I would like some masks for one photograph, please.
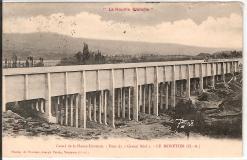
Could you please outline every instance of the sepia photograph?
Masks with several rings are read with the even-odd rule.
[[[96,3],[74,2],[4,2],[2,14],[2,124],[3,156],[7,158],[16,157],[51,157],[183,157],[242,157],[242,135],[243,51],[243,2],[137,2],[120,3],[106,2]]]

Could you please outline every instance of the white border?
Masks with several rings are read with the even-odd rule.
[[[247,80],[247,73],[246,69],[247,69],[245,64],[247,64],[246,54],[246,49],[247,43],[245,39],[246,39],[246,30],[247,26],[246,22],[247,18],[247,5],[245,0],[193,0],[143,0],[2,0],[2,2],[119,2],[170,2],[240,2],[242,3],[243,11],[243,109],[243,116],[242,114],[243,120],[243,126],[242,124],[243,130],[243,135],[242,133],[243,139],[243,157],[241,158],[144,158],[147,159],[156,159],[158,160],[163,159],[168,160],[166,159],[171,159],[176,160],[174,159],[185,160],[193,159],[195,160],[199,159],[200,160],[204,160],[208,159],[215,160],[219,159],[224,160],[234,160],[247,159],[247,141],[246,143],[247,135],[247,111],[245,107],[247,104],[247,83],[245,83]],[[73,160],[84,159],[88,160],[99,159],[107,160],[112,159],[112,160],[117,158],[50,158],[48,159],[59,160]],[[41,160],[46,160],[49,158],[2,158],[5,160],[17,160],[15,159],[22,160],[38,160],[43,159]],[[118,158],[120,159],[127,160],[127,158]],[[142,158],[130,158],[133,159],[144,159]]]

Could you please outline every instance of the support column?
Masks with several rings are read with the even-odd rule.
[[[122,118],[125,118],[125,88],[123,88],[122,91]]]
[[[161,83],[160,86],[160,90],[159,88],[160,94],[160,108],[159,109],[163,111],[164,111],[164,106],[163,108],[164,100],[164,83]]]
[[[75,95],[75,127],[78,128],[79,126],[79,106],[78,101],[79,97],[78,96],[80,95]]]
[[[69,73],[65,72],[65,97],[66,101],[65,106],[65,125],[68,125],[68,110],[69,106],[68,101],[69,101],[68,94],[68,74]]]
[[[236,72],[240,73],[238,72],[240,72],[239,61],[236,61],[236,65],[237,69],[236,67]]]
[[[56,121],[55,118],[52,117],[51,112],[51,84],[50,77],[50,73],[47,73],[46,76],[46,91],[45,106],[45,112],[47,119],[48,117],[48,122],[53,123],[57,122]]]
[[[184,94],[183,88],[184,90],[184,84],[183,86],[184,80],[181,80],[180,85],[180,96],[183,97],[184,96],[183,92]]]
[[[25,83],[24,87],[25,85],[25,100],[28,100],[29,98],[29,78],[27,74],[25,74],[25,78],[24,79]]]
[[[78,103],[80,107],[80,121],[81,121],[80,125],[82,128],[82,125],[85,130],[86,128],[86,116],[87,118],[86,113],[86,78],[85,80],[86,75],[86,71],[82,71],[81,74],[81,80],[80,93]]]
[[[60,110],[61,108],[60,113],[61,117],[60,115],[61,120],[60,118],[60,124],[63,125],[64,123],[64,113],[65,99],[64,101],[65,96],[62,96],[61,99],[61,105]]]
[[[140,111],[141,110],[142,100],[142,85],[139,85],[139,100],[138,104],[139,102],[139,106],[138,110]]]
[[[121,89],[119,88],[120,89],[116,89],[118,90],[117,93],[117,116],[119,119],[121,112],[120,108],[121,104]]]
[[[107,122],[107,104],[108,106],[107,101],[107,91],[105,91],[104,94],[104,124],[107,125],[108,125]]]
[[[111,109],[111,125],[114,129],[115,127],[115,80],[114,75],[114,71],[112,68],[111,73],[111,88],[109,94],[110,99],[110,103],[109,105]]]
[[[236,81],[237,80],[236,73],[237,73],[238,63],[234,62],[234,80]]]
[[[71,95],[70,98],[70,123],[72,127],[73,125],[74,121],[73,123],[74,118],[73,114],[74,116],[73,100],[74,102],[74,95]]]
[[[231,72],[233,76],[233,80],[236,81],[235,70],[235,65],[234,61],[232,61],[231,66]]]
[[[6,76],[2,75],[2,112],[6,112],[6,91],[5,86],[6,88],[5,83],[5,77]]]
[[[138,111],[139,107],[137,106],[139,106],[138,101],[138,68],[135,68],[134,75],[134,87],[133,102],[133,120],[138,121]]]
[[[128,119],[131,120],[131,89],[132,88],[128,87]]]
[[[200,72],[199,70],[200,74],[199,81],[200,92],[203,92],[203,81],[202,68],[202,63],[200,63]]]
[[[165,109],[168,110],[169,104],[169,89],[168,82],[166,82],[165,85],[165,93],[166,91],[165,98],[165,105],[166,105]]]
[[[148,88],[148,114],[151,114],[151,86],[149,83]]]
[[[159,89],[158,78],[158,68],[156,65],[155,70],[155,76],[154,91],[154,105],[153,114],[157,116],[158,116],[158,99],[159,95],[158,97],[159,93]]]
[[[182,85],[183,82],[182,77],[182,65],[179,65],[179,80],[176,82],[178,83],[177,86],[177,91],[175,92],[177,92],[179,97],[182,97],[182,89],[183,91],[182,87],[183,83]],[[179,91],[178,89],[179,86]]]
[[[55,100],[55,109],[56,119],[56,123],[59,123],[59,97],[56,97]],[[36,102],[37,104],[37,101]]]
[[[222,63],[222,79],[225,84],[225,66],[223,61]]]
[[[39,112],[40,111],[39,106],[39,100],[40,102],[39,98],[36,102],[36,111]]]
[[[93,106],[94,110],[93,108],[94,112],[93,117],[94,117],[94,121],[97,122],[97,116],[96,118],[97,113],[96,115],[97,105],[97,93],[95,93],[95,95],[93,97]]]
[[[148,89],[147,80],[147,67],[143,68],[145,69],[144,71],[145,77],[144,78],[145,82],[144,80],[145,85],[144,83],[143,94],[143,113],[146,113],[146,101],[147,103],[146,99],[148,96],[148,92],[147,94]]]
[[[146,85],[143,85],[143,99],[142,112],[145,113],[146,101]]]
[[[99,123],[102,124],[102,118],[101,117],[102,109],[103,101],[102,103],[103,99],[103,90],[100,91],[99,100],[99,113],[98,111],[99,117]]]
[[[92,100],[92,96],[90,93],[89,97],[88,102],[89,109],[88,107],[89,120],[92,121],[92,112],[91,114],[92,107],[92,103],[91,105]]]
[[[65,118],[66,116],[65,121],[65,125],[68,125],[68,115],[69,101],[69,97],[70,96],[66,95],[66,103],[65,108],[66,106],[65,111]]]
[[[189,100],[190,96],[190,69],[188,64],[187,67],[187,74],[186,87],[186,98],[188,98]]]
[[[192,84],[193,82],[192,87],[193,85],[193,91],[196,96],[197,88],[197,79],[193,79]]]
[[[215,87],[215,75],[214,66],[212,62],[211,64],[211,76],[212,74],[211,79],[211,83],[213,90]]]
[[[174,110],[176,103],[176,99],[175,96],[176,98],[176,93],[175,89],[176,87],[175,72],[175,67],[173,64],[172,69],[172,75],[171,90],[171,106]]]
[[[40,102],[40,109],[41,113],[45,113],[45,105],[43,99],[41,99]]]

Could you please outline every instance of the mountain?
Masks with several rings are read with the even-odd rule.
[[[227,50],[222,48],[217,48],[199,47],[168,43],[156,43],[140,42],[128,41],[106,40],[93,39],[79,38],[74,38],[69,36],[61,35],[53,33],[45,33],[29,33],[25,34],[9,33],[3,33],[2,37],[3,43],[3,57],[10,57],[15,54],[22,59],[24,59],[28,56],[31,55],[35,57],[42,57],[45,59],[60,59],[64,57],[72,55],[83,49],[83,42],[87,43],[90,50],[95,51],[100,50],[103,54],[112,55],[120,55],[122,54],[127,55],[131,55],[138,54],[136,55],[147,54],[172,55],[196,55],[200,53],[211,53],[223,50]]]

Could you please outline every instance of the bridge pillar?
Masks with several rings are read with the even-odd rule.
[[[116,92],[117,96],[117,116],[119,119],[121,112],[121,107],[120,109],[121,105],[121,88],[119,88],[119,90],[118,88]]]
[[[225,84],[225,66],[223,61],[222,63],[222,79]]]
[[[149,88],[148,90],[147,79],[148,75],[147,74],[147,67],[145,67],[144,74],[145,74],[144,81],[145,84],[143,86],[143,111],[142,109],[143,113],[146,113],[146,105],[150,103],[149,102],[148,103],[146,99],[149,98],[149,93],[148,92]]]
[[[151,100],[152,98],[151,93],[151,89],[152,89],[150,84],[148,84],[147,88],[148,86],[148,114],[151,114]]]
[[[125,91],[126,91],[124,87],[122,90],[122,118],[125,118],[125,101],[126,103],[125,99],[126,101]]]
[[[6,93],[5,86],[6,88],[5,83],[5,76],[2,76],[2,112],[6,112]]]
[[[138,101],[139,104],[138,111],[141,111],[142,101],[142,85],[139,85],[138,89],[139,87],[139,97],[138,95],[139,99],[139,103]]]
[[[186,68],[187,70],[187,74],[186,87],[186,98],[188,98],[189,100],[190,96],[190,69],[188,64]]]
[[[69,103],[68,90],[68,86],[69,88],[68,83],[68,72],[65,72],[65,85],[64,83],[65,87],[65,125],[68,125],[68,110],[69,106],[68,101]]]
[[[99,100],[99,112],[98,110],[99,118],[99,123],[102,124],[102,117],[101,116],[102,112],[102,108],[103,102],[102,103],[103,99],[103,90],[100,91]]]
[[[215,87],[215,76],[212,76],[211,79],[212,88],[214,89]]]
[[[93,97],[93,114],[94,122],[97,122],[97,117],[95,116],[97,116],[96,112],[97,108],[97,93],[95,93],[95,95]]]
[[[91,105],[92,99],[91,94],[89,94],[88,99],[88,113],[89,121],[92,121],[92,112],[91,114],[92,108],[92,103]]]
[[[55,107],[55,111],[56,119],[56,123],[59,123],[59,98],[57,97],[55,97],[55,105],[54,103]],[[37,103],[37,102],[38,101],[34,102]]]
[[[215,63],[211,63],[211,76],[212,74],[211,79],[211,83],[213,90],[215,87],[215,73],[213,65],[214,66],[213,64]]]
[[[45,106],[45,116],[47,117],[48,121],[48,122],[52,123],[56,123],[56,121],[55,117],[52,116],[51,111],[51,84],[50,77],[50,73],[47,73],[46,76],[46,91]]]
[[[74,122],[74,102],[73,104],[74,100],[74,95],[71,95],[70,98],[70,124],[73,128]]]
[[[111,73],[111,88],[109,94],[109,102],[110,100],[109,106],[111,110],[111,116],[110,114],[111,121],[111,125],[114,129],[115,127],[115,82],[114,71],[112,68]]]
[[[104,124],[107,125],[108,125],[107,122],[107,112],[108,114],[107,109],[107,104],[108,106],[107,101],[107,91],[102,92],[105,94],[103,94],[104,98],[104,107],[103,105],[104,111]]]
[[[159,89],[158,76],[158,68],[156,65],[155,70],[155,76],[154,91],[154,104],[153,108],[154,106],[153,110],[153,114],[157,116],[158,116],[158,99],[159,95],[158,97],[159,93]]]
[[[143,99],[142,112],[145,113],[145,108],[146,110],[145,106],[146,108],[146,85],[143,85]]]
[[[64,117],[64,103],[65,105],[64,100],[64,96],[59,97],[61,98],[60,105],[60,124],[63,125]]]
[[[57,104],[57,114],[56,118],[57,116],[57,121],[55,121],[59,124],[60,124],[61,118],[61,97],[59,96],[58,95],[55,103]],[[38,104],[38,100],[36,103],[36,107]]]
[[[78,128],[79,126],[79,101],[78,103],[79,99],[78,101],[80,95],[79,93],[79,95],[75,95],[74,97],[75,105],[75,127]]]
[[[184,95],[184,80],[181,80],[181,85],[180,86],[181,90],[180,95],[182,98]]]
[[[133,120],[138,121],[138,111],[139,107],[138,100],[138,68],[135,68],[135,74],[134,78],[135,76],[134,80],[135,78],[134,83],[134,88],[133,92],[134,90],[133,99]]]
[[[165,109],[168,110],[169,104],[169,86],[167,81],[165,84]]]
[[[236,81],[235,70],[235,63],[233,62],[231,62],[231,72],[233,76],[233,80]]]
[[[159,87],[160,97],[160,105],[159,109],[162,111],[164,111],[164,83],[161,83]]]
[[[68,123],[68,115],[69,101],[69,97],[67,94],[65,97],[66,101],[65,106],[65,124],[67,127]]]
[[[86,109],[86,81],[85,76],[86,78],[86,73],[87,72],[83,71],[81,73],[81,80],[80,93],[76,99],[76,105],[79,105],[80,111],[80,122],[81,120],[80,124],[81,128],[83,125],[84,130],[86,127],[86,123],[87,117],[86,112],[87,114]],[[78,121],[77,119],[76,121]]]
[[[175,108],[176,104],[176,97],[175,99],[176,95],[176,87],[175,72],[175,67],[173,64],[172,71],[172,75],[171,90],[171,107],[174,108]]]
[[[44,106],[45,105],[43,99],[40,99],[39,104],[39,110],[41,113],[45,113]]]
[[[199,92],[203,92],[203,76],[202,71],[203,67],[202,69],[202,62],[200,65],[200,71],[199,84]]]
[[[132,88],[128,87],[128,119],[131,120],[131,89]]]
[[[176,99],[175,96],[176,98],[176,93],[175,89],[176,85],[175,81],[172,81],[171,84],[171,107],[174,108],[175,108],[176,103]]]

